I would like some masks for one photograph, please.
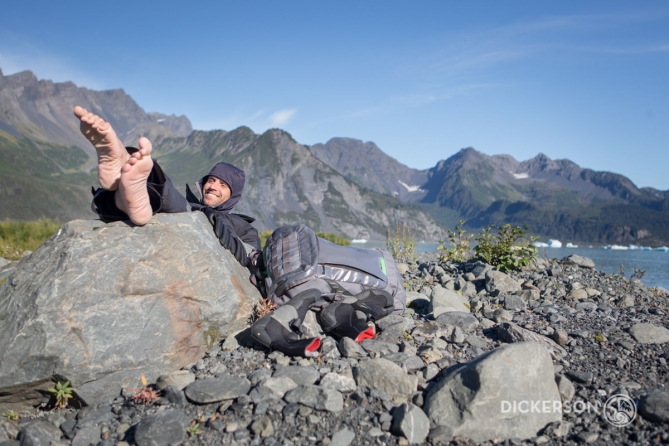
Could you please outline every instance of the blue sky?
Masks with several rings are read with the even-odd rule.
[[[567,158],[586,168],[623,173],[638,185],[669,190],[669,49],[669,2],[590,1],[586,2],[488,1],[468,2],[434,1],[318,1],[172,2],[126,1],[104,2],[4,0],[0,18],[0,67],[5,75],[28,69],[42,79],[68,81],[93,89],[124,88],[145,110],[187,115],[196,129],[231,129],[246,124],[258,133],[275,126],[287,130],[299,143],[312,144],[340,135],[375,142],[382,150],[412,168],[428,168],[469,145],[489,155],[504,153],[524,161],[542,152],[552,158]]]

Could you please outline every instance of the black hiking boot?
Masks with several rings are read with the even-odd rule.
[[[264,316],[253,324],[251,328],[251,337],[260,344],[290,356],[317,357],[321,341],[320,338],[311,338],[305,339],[303,335],[305,330],[302,324],[305,317],[311,306],[321,295],[318,290],[308,290],[294,297],[288,302],[271,313]]]

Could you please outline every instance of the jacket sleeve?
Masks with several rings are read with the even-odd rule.
[[[257,250],[261,250],[260,241],[259,237],[258,232],[255,228],[248,223],[244,222],[245,226],[243,233],[239,235],[240,239],[244,242],[252,246]]]

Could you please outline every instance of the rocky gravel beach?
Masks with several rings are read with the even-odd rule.
[[[503,273],[477,260],[464,263],[440,262],[435,252],[400,266],[408,296],[409,311],[377,321],[377,338],[357,344],[348,338],[338,340],[324,335],[320,357],[313,359],[293,358],[253,346],[243,331],[211,347],[201,359],[150,383],[161,396],[148,404],[136,400],[137,389],[123,389],[117,397],[92,407],[56,409],[19,413],[19,420],[0,419],[0,446],[19,445],[235,445],[321,445],[325,446],[435,444],[644,444],[669,443],[669,392],[666,386],[669,354],[668,297],[666,290],[648,288],[639,280],[604,274],[589,259],[570,255],[559,262],[540,259],[520,272]],[[313,335],[320,329],[312,313],[306,323]]]

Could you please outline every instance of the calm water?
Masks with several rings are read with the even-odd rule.
[[[595,269],[608,273],[619,274],[621,264],[628,278],[633,274],[633,267],[647,272],[642,279],[643,283],[650,287],[661,286],[669,290],[669,252],[633,250],[607,250],[600,248],[539,248],[539,253],[543,258],[544,252],[548,257],[561,259],[569,254],[577,254],[592,259],[595,263]],[[416,252],[435,252],[439,243],[416,243]],[[367,248],[376,247],[385,249],[385,242],[369,242],[362,244],[353,244],[358,247]]]

